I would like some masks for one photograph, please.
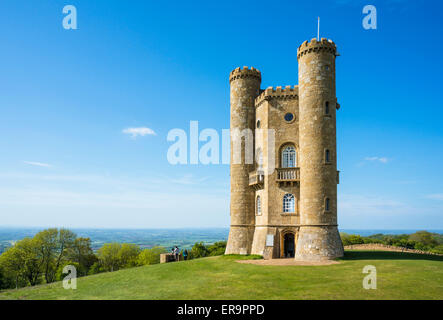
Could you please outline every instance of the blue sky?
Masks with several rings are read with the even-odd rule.
[[[229,127],[229,72],[239,66],[253,66],[262,71],[262,87],[298,84],[296,49],[303,41],[317,36],[317,16],[321,16],[321,36],[335,40],[341,55],[337,60],[337,96],[341,105],[337,122],[340,180],[339,190],[339,223],[341,228],[420,228],[443,229],[443,173],[441,161],[443,157],[442,49],[443,45],[442,4],[436,1],[349,1],[180,1],[42,1],[5,0],[0,3],[0,149],[0,226],[130,227],[135,228],[173,227],[225,227],[229,225],[229,165],[170,165],[165,157],[171,143],[165,139],[170,129],[181,128],[187,131],[191,120],[199,121],[199,129],[213,128],[220,132]],[[77,7],[78,30],[64,30],[62,9],[67,3]],[[377,30],[364,30],[362,9],[367,3],[377,7]],[[122,130],[141,127],[151,129],[134,138]]]

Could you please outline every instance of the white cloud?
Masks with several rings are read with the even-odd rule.
[[[431,194],[426,196],[426,198],[430,199],[443,201],[443,193],[439,193],[441,194]]]
[[[383,163],[387,163],[389,160],[388,158],[384,157],[367,157],[363,160],[370,161],[374,161]]]
[[[391,199],[379,196],[358,195],[352,194],[344,194],[340,195],[338,205],[339,209],[349,214],[356,214],[360,215],[365,214],[378,214],[383,215],[388,213],[390,214],[394,214],[403,212],[407,208],[406,204],[394,199]]]
[[[23,161],[23,163],[34,166],[43,167],[52,167],[52,165],[45,163],[37,162],[27,161]]]
[[[125,134],[130,134],[131,136],[131,138],[136,138],[137,136],[156,135],[156,134],[152,129],[145,127],[139,127],[135,128],[127,128],[121,131]]]
[[[181,177],[182,178],[174,179],[169,180],[173,183],[185,185],[193,185],[201,183],[209,179],[209,177],[195,178],[192,174],[188,174]]]

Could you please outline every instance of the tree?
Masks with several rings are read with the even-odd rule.
[[[218,241],[220,242],[216,242],[208,247],[209,256],[215,256],[222,255],[225,253],[227,242],[225,241]]]
[[[145,249],[141,251],[137,258],[137,265],[141,266],[146,265],[156,264],[160,263],[160,254],[165,253],[168,251],[163,247],[162,247],[157,246],[150,249]]]
[[[67,251],[67,259],[74,262],[78,265],[78,270],[77,268],[78,275],[87,275],[92,265],[98,261],[98,260],[91,247],[91,242],[90,238],[80,238],[75,239],[71,247]]]
[[[31,286],[35,285],[41,282],[41,278],[43,262],[42,256],[40,255],[39,246],[38,242],[34,239],[29,238],[25,238],[16,243],[16,248],[17,247],[22,257],[23,265],[22,267],[23,271],[23,275],[27,280]]]
[[[204,244],[203,242],[196,242],[192,248],[191,253],[191,257],[193,258],[197,258],[206,257],[208,254],[208,249]]]
[[[7,249],[0,257],[0,265],[4,271],[5,275],[7,275],[14,280],[16,289],[19,287],[19,282],[23,275],[23,268],[24,262],[23,257],[19,249],[15,245]]]
[[[426,231],[419,231],[409,236],[409,240],[417,242],[421,244],[420,249],[432,248],[438,245],[438,240],[434,239],[431,233]]]
[[[41,282],[41,277],[43,262],[43,260],[39,253],[39,247],[37,241],[31,238],[24,238],[16,243],[0,256],[0,264],[7,274],[14,279],[16,289],[17,288],[22,285],[26,285],[28,282],[31,286]]]
[[[364,243],[364,239],[359,235],[355,235],[351,234],[351,235],[343,233],[341,236],[342,242],[344,246],[349,245],[359,244],[363,244]]]
[[[125,268],[133,267],[137,265],[137,258],[140,252],[140,249],[138,245],[134,244],[131,244],[125,243],[123,244],[122,244],[118,253],[118,255],[119,263],[120,267]]]
[[[75,233],[67,229],[60,229],[52,228],[39,232],[35,237],[35,238],[39,245],[40,249],[40,253],[43,259],[43,264],[45,279],[47,283],[55,282],[56,278],[56,273],[66,256],[67,251],[73,244],[76,237]]]
[[[111,272],[119,269],[120,265],[119,253],[121,246],[121,244],[117,243],[107,243],[102,246],[98,251],[98,258],[101,263],[103,267],[106,271],[111,271]]]
[[[88,275],[98,274],[99,273],[105,272],[105,270],[102,265],[100,261],[97,261],[89,268]]]

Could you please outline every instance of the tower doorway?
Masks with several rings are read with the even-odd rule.
[[[294,257],[295,253],[295,238],[293,233],[292,233],[289,232],[284,235],[284,248],[283,252],[284,254],[284,258],[290,258]]]

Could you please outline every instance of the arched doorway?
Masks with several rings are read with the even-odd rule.
[[[284,235],[283,245],[283,249],[284,257],[286,258],[290,258],[294,257],[295,253],[295,237],[293,233],[289,232]]]

